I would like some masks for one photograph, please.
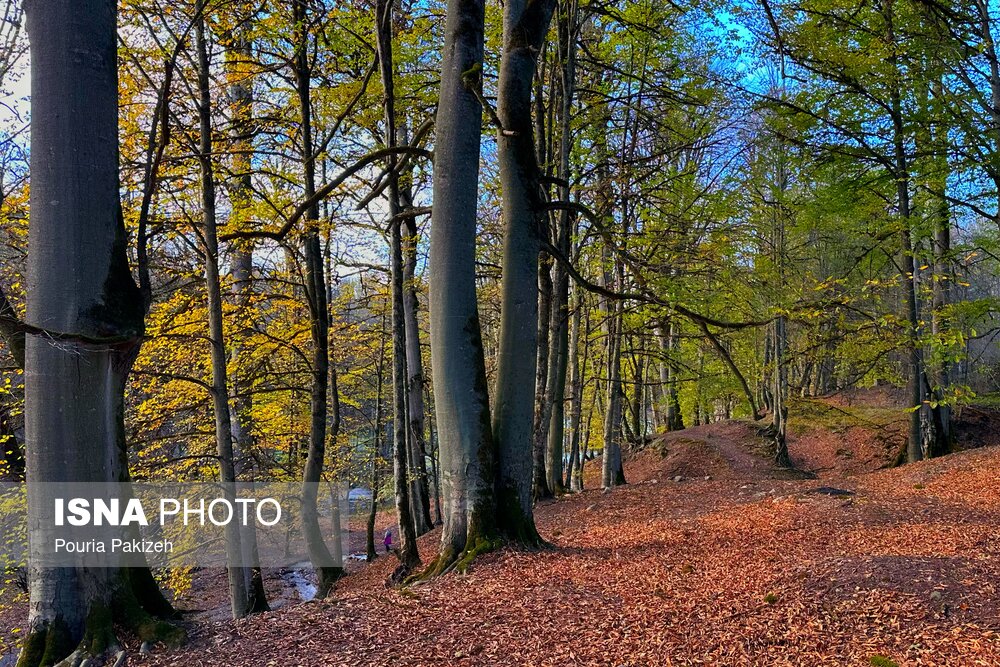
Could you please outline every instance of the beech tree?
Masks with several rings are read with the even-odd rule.
[[[104,0],[56,1],[26,4],[32,63],[32,183],[25,349],[27,476],[34,483],[84,482],[109,483],[120,481],[127,466],[123,415],[124,385],[144,330],[142,297],[128,267],[125,232],[119,198],[116,3]],[[120,650],[114,627],[132,628],[143,640],[180,640],[183,632],[150,616],[150,599],[136,591],[125,568],[44,568],[30,566],[30,628],[18,664],[22,667],[53,664],[71,656],[104,658]],[[40,511],[35,503],[28,511]]]
[[[428,575],[443,572],[494,546],[496,536],[495,459],[486,374],[475,281],[476,217],[481,134],[485,7],[483,0],[448,0],[434,158],[434,196],[430,248],[430,305],[435,413],[440,445],[443,505],[443,523],[440,554],[427,570]]]

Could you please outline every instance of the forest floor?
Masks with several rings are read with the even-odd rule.
[[[979,665],[1000,666],[1000,486],[998,478],[1000,445],[1000,413],[970,409],[961,416],[960,443],[969,450],[918,464],[883,470],[898,453],[906,416],[869,400],[862,407],[842,398],[800,404],[788,446],[799,473],[773,469],[752,423],[724,421],[658,437],[626,461],[628,484],[606,494],[595,488],[600,461],[587,462],[589,490],[540,504],[536,513],[538,527],[553,549],[531,553],[503,550],[481,557],[469,571],[398,590],[384,586],[395,559],[357,566],[327,601],[287,602],[283,608],[235,623],[202,613],[186,622],[192,640],[183,649],[130,657],[130,665],[457,665]],[[437,530],[419,540],[424,562],[433,558],[438,538]],[[272,576],[268,587],[282,585]]]

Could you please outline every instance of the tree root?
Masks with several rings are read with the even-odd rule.
[[[422,571],[407,578],[404,583],[408,584],[425,582],[433,578],[447,574],[451,572],[465,573],[474,560],[480,555],[494,551],[500,548],[506,543],[497,537],[490,538],[482,537],[472,541],[471,547],[468,543],[465,550],[460,551],[449,549],[443,551]]]
[[[186,631],[174,624],[151,615],[143,609],[130,590],[120,595],[119,603],[112,608],[100,603],[92,604],[86,619],[82,638],[75,645],[71,630],[60,617],[32,631],[25,639],[17,667],[78,667],[85,663],[89,667],[100,665],[124,665],[124,655],[115,628],[116,624],[134,633],[142,642],[161,643],[171,647],[178,646],[186,640]]]
[[[317,581],[317,591],[315,599],[325,599],[332,591],[336,582],[346,575],[344,568],[340,567],[321,567],[316,569]]]

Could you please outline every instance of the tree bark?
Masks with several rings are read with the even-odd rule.
[[[125,468],[124,393],[126,379],[144,332],[143,301],[128,266],[125,230],[119,202],[116,3],[106,0],[53,0],[25,5],[32,60],[31,215],[27,276],[27,324],[44,334],[25,337],[25,363],[27,474],[33,483],[118,483]],[[143,640],[179,641],[184,633],[152,619],[122,568],[42,568],[29,563],[29,626],[18,664],[24,667],[55,664],[75,652],[77,662],[88,656],[104,657],[119,649],[114,624],[135,630]],[[36,527],[37,497],[29,486],[29,521]]]
[[[406,405],[408,393],[407,352],[404,295],[403,260],[399,181],[395,156],[390,156],[387,162],[390,229],[392,324],[393,360],[393,387],[394,425],[393,450],[395,497],[400,539],[399,556],[401,565],[393,575],[394,580],[401,581],[420,563],[416,542],[417,530],[415,524],[416,516],[411,505],[411,490],[410,475],[414,462],[409,444],[409,413]],[[385,122],[386,148],[397,146],[392,51],[392,0],[376,0],[376,38],[383,89],[383,107]],[[424,533],[430,528],[421,524]]]
[[[205,0],[198,0],[195,36],[198,64],[198,91],[200,190],[202,207],[203,245],[211,359],[211,390],[215,423],[215,435],[220,468],[220,481],[227,499],[233,501],[236,493],[236,477],[232,427],[229,400],[227,359],[225,343],[217,229],[216,194],[212,161],[213,143],[212,139],[211,98],[209,69],[210,65],[204,16]],[[239,564],[243,559],[242,533],[237,524],[233,522],[226,527],[228,574],[231,609],[234,620],[249,614],[249,587],[252,577],[249,569]]]
[[[501,125],[497,137],[501,185],[503,193],[502,214],[504,225],[502,301],[495,416],[492,431],[497,442],[499,466],[497,484],[498,517],[501,529],[509,541],[530,546],[541,544],[533,518],[532,483],[534,400],[526,390],[536,378],[539,316],[536,290],[539,254],[539,230],[545,219],[540,198],[540,182],[532,122],[532,87],[537,61],[555,6],[554,0],[508,0],[504,5],[503,35],[504,45],[499,78],[497,113]]]
[[[251,172],[253,147],[252,134],[253,93],[245,69],[246,63],[252,56],[249,39],[243,34],[245,23],[241,23],[230,35],[226,49],[226,66],[229,71],[228,97],[232,116],[233,151],[232,168],[235,177],[230,184],[231,217],[244,218],[252,196]],[[252,384],[242,371],[244,367],[240,362],[249,349],[245,343],[253,336],[253,326],[245,325],[233,335],[233,357],[236,361],[231,385],[232,427],[237,478],[253,481],[257,475],[253,453],[255,449]],[[249,321],[253,295],[253,241],[235,242],[230,256],[233,295],[238,311],[237,317],[240,322]],[[259,613],[269,610],[260,566],[250,568],[250,580],[248,584],[248,613]],[[256,527],[251,525],[244,528],[242,545],[246,556],[245,562],[257,563],[258,559]]]
[[[385,359],[385,343],[384,339],[385,323],[385,316],[383,311],[381,335],[379,342],[379,354],[376,369],[377,374],[376,387],[371,478],[371,501],[366,528],[366,539],[367,561],[372,563],[377,557],[375,538],[375,528],[381,479],[380,471],[381,461],[383,457],[382,434],[384,377]]]
[[[621,373],[622,310],[620,300],[610,303],[611,311],[606,325],[608,392],[604,428],[604,453],[602,463],[602,488],[610,488],[626,483],[624,476],[621,449],[622,425],[622,407],[623,395]]]
[[[549,423],[547,416],[551,404],[548,383],[549,378],[548,371],[551,352],[550,337],[552,299],[552,281],[551,277],[552,261],[548,255],[540,255],[538,259],[538,295],[535,379],[535,390],[533,408],[532,445],[532,493],[534,501],[552,497],[546,474],[546,439]]]
[[[302,523],[308,549],[317,577],[318,586],[317,597],[324,597],[329,594],[336,580],[343,576],[343,568],[339,564],[332,566],[333,558],[323,538],[318,519],[317,498],[325,462],[328,412],[329,352],[329,313],[323,254],[320,240],[318,207],[314,202],[304,214],[305,229],[302,242],[305,265],[305,291],[309,307],[311,336],[313,347],[310,413],[310,432],[307,457],[302,476]],[[315,160],[312,132],[310,38],[307,28],[307,0],[293,0],[294,43],[295,47],[292,64],[299,107],[305,201],[316,195]]]
[[[448,0],[434,158],[432,223],[430,249],[430,296],[431,340],[435,419],[439,434],[444,512],[440,555],[427,571],[428,576],[466,565],[476,554],[496,546],[495,454],[490,424],[489,399],[477,302],[475,252],[482,109],[479,96],[482,89],[485,9],[483,0]]]
[[[911,410],[907,454],[908,462],[918,461],[926,456],[925,441],[931,424],[927,413],[930,407],[925,404],[925,376],[923,355],[919,340],[921,331],[919,298],[914,250],[909,188],[910,180],[910,169],[906,151],[904,122],[899,78],[901,74],[896,55],[889,55],[889,61],[894,79],[890,86],[890,118],[892,125],[893,157],[893,174],[896,184],[898,213],[901,221],[902,273],[901,277],[904,285],[904,310],[908,325],[907,340],[909,406]],[[892,2],[883,0],[881,7],[886,26],[886,38],[889,44],[896,44]]]
[[[570,441],[570,455],[565,486],[573,492],[582,491],[582,479],[579,472],[582,468],[581,438],[584,377],[586,362],[589,350],[589,329],[585,334],[582,353],[580,337],[582,313],[584,309],[582,290],[578,287],[574,290],[577,295],[569,346],[571,374]]]

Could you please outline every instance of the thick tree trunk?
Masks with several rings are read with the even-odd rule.
[[[26,4],[32,63],[31,210],[27,280],[27,324],[46,333],[26,336],[25,355],[27,474],[33,483],[117,483],[126,469],[123,396],[126,378],[143,334],[143,301],[128,267],[125,231],[119,203],[118,160],[116,3],[105,0],[52,0]],[[55,664],[77,650],[76,662],[90,655],[103,657],[118,650],[114,624],[135,630],[143,640],[180,640],[184,634],[151,618],[136,595],[127,571],[120,568],[43,568],[29,564],[29,628],[18,664],[24,667]],[[29,520],[39,511],[35,487],[29,487]]]
[[[483,0],[448,0],[441,86],[437,115],[433,181],[434,202],[430,246],[430,294],[431,342],[435,415],[439,435],[444,509],[441,552],[426,574],[431,575],[464,565],[477,554],[496,545],[495,454],[490,424],[489,399],[477,302],[475,253],[482,109],[478,96],[482,89],[485,8]]]
[[[531,112],[532,86],[538,57],[555,7],[555,0],[508,0],[504,5],[504,46],[500,69],[497,114],[502,125],[497,136],[501,183],[503,194],[502,211],[505,229],[504,238],[501,323],[496,391],[496,408],[493,430],[497,442],[499,463],[497,487],[498,517],[502,531],[509,540],[529,546],[541,544],[533,519],[532,484],[534,401],[526,390],[536,380],[539,318],[536,287],[538,277],[539,227],[544,221],[540,198],[540,183]]]

